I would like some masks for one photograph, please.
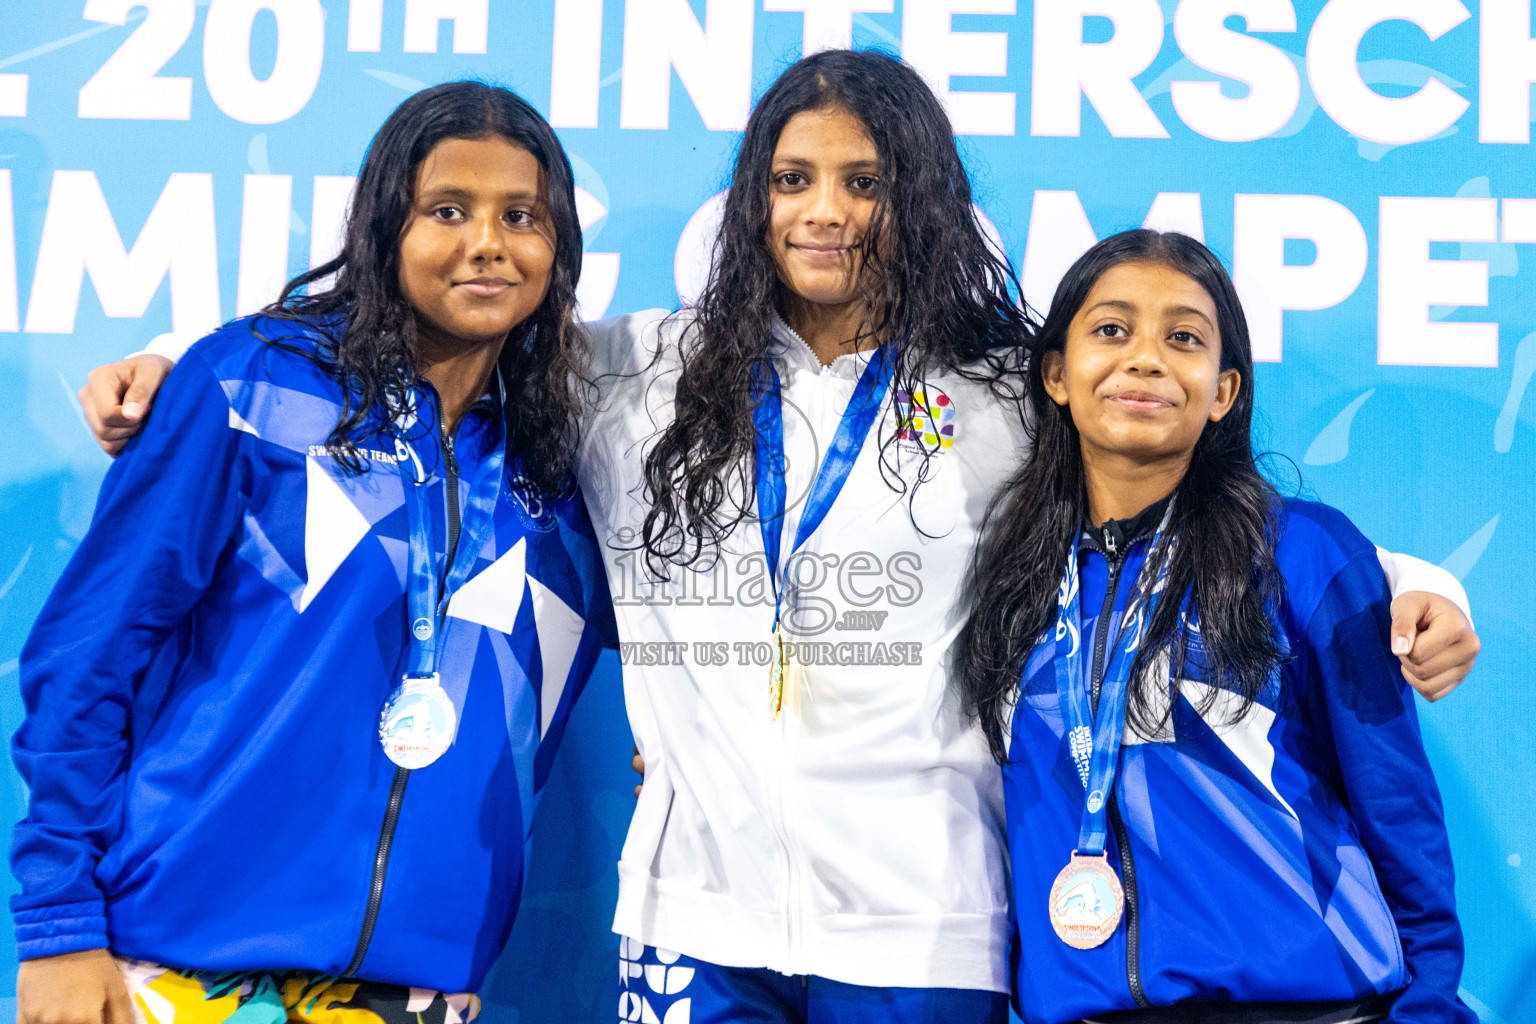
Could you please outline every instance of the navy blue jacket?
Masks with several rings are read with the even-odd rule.
[[[476,989],[504,942],[520,898],[528,825],[567,716],[612,626],[603,565],[580,495],[542,503],[505,477],[494,511],[495,527],[445,619],[441,676],[461,722],[455,743],[436,763],[400,777],[378,742],[379,713],[405,668],[407,516],[392,437],[376,428],[359,439],[367,472],[347,474],[326,443],[340,409],[341,389],[306,358],[263,344],[251,327],[313,351],[312,331],[259,317],[234,322],[195,345],[167,381],[147,426],[107,473],[91,526],[34,625],[19,669],[28,716],[14,739],[15,762],[30,787],[29,813],[13,834],[12,866],[21,888],[12,901],[21,959],[98,947],[161,964],[208,970],[304,969],[447,991]],[[464,417],[454,437],[460,509],[486,455],[505,443],[502,410],[489,395]],[[436,566],[442,572],[448,543],[449,474],[431,394],[423,391],[417,451],[429,472]]]
[[[1439,794],[1423,748],[1411,691],[1388,647],[1390,597],[1375,549],[1342,514],[1324,505],[1291,500],[1281,511],[1275,556],[1287,590],[1275,618],[1290,652],[1277,683],[1236,723],[1237,696],[1203,684],[1197,651],[1173,695],[1169,724],[1153,737],[1128,727],[1110,806],[1109,857],[1127,891],[1126,917],[1104,946],[1084,951],[1069,947],[1054,934],[1046,910],[1051,885],[1076,844],[1085,797],[1065,739],[1050,645],[1039,646],[1026,664],[1014,717],[1005,795],[1019,940],[1015,999],[1030,1024],[1072,1021],[1114,1010],[1195,1000],[1251,1002],[1348,1001],[1397,992],[1392,1021],[1477,1021],[1457,996],[1464,946],[1454,907],[1452,866]],[[1143,515],[1113,558],[1087,534],[1079,546],[1084,652],[1091,652],[1105,621],[1121,621],[1157,521]]]

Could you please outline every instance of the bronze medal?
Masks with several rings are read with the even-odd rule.
[[[1060,871],[1051,889],[1048,906],[1050,919],[1055,931],[1064,942],[1077,949],[1091,949],[1103,944],[1117,929],[1123,916],[1124,894],[1118,877],[1108,864],[1107,855],[1087,856],[1074,852],[1069,863]]]

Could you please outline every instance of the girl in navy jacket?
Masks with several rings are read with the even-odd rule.
[[[475,1015],[472,997],[510,929],[521,890],[528,825],[569,710],[598,657],[611,607],[586,507],[569,482],[583,341],[571,318],[582,252],[570,168],[551,129],[531,107],[509,92],[464,81],[418,92],[388,118],[367,153],[340,257],[291,282],[278,304],[202,339],[168,380],[153,420],[106,476],[92,525],[35,624],[20,663],[27,714],[13,748],[31,798],[12,845],[21,1022],[128,1024],[131,998],[150,1020],[264,1019],[354,1008],[386,1021],[457,1022]]]
[[[1058,289],[1028,381],[1038,414],[1033,453],[999,498],[975,563],[973,610],[960,641],[956,681],[1002,764],[1018,933],[1015,1002],[1026,1021],[1055,1024],[1125,1010],[1115,1021],[1476,1021],[1457,995],[1463,950],[1441,802],[1421,741],[1412,696],[1387,645],[1390,596],[1373,547],[1341,513],[1320,504],[1281,499],[1257,471],[1249,441],[1254,375],[1246,322],[1230,278],[1206,247],[1187,236],[1136,230],[1101,241],[1073,266]]]

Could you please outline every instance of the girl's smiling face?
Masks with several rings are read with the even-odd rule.
[[[533,154],[497,135],[481,138],[450,138],[436,144],[417,168],[411,211],[400,238],[398,282],[403,295],[415,311],[422,341],[451,350],[503,340],[510,330],[533,314],[545,297],[555,257],[555,232],[544,202],[544,174]]]
[[[1206,423],[1222,420],[1238,395],[1239,375],[1236,369],[1222,370],[1218,315],[1210,295],[1192,278],[1162,263],[1128,262],[1113,266],[1099,277],[1069,325],[1064,352],[1047,351],[1042,358],[1042,374],[1047,393],[1059,405],[1068,406],[1086,458],[1121,455],[1143,464],[1190,457]]]
[[[822,306],[837,306],[854,302],[862,260],[861,246],[882,186],[878,152],[862,120],[844,109],[802,111],[789,119],[780,134],[771,162],[771,217],[766,241],[781,280],[799,300]]]

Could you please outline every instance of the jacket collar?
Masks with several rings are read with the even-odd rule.
[[[807,342],[775,312],[773,318],[772,330],[774,339],[773,354],[778,362],[791,368],[810,370],[819,374],[825,374],[856,381],[862,373],[871,355],[870,351],[858,351],[845,353],[836,357],[830,365],[823,364]]]
[[[1112,557],[1120,556],[1136,541],[1151,537],[1155,532],[1172,499],[1171,494],[1128,518],[1107,520],[1102,526],[1096,528],[1085,518],[1083,525],[1082,540],[1090,549]]]

